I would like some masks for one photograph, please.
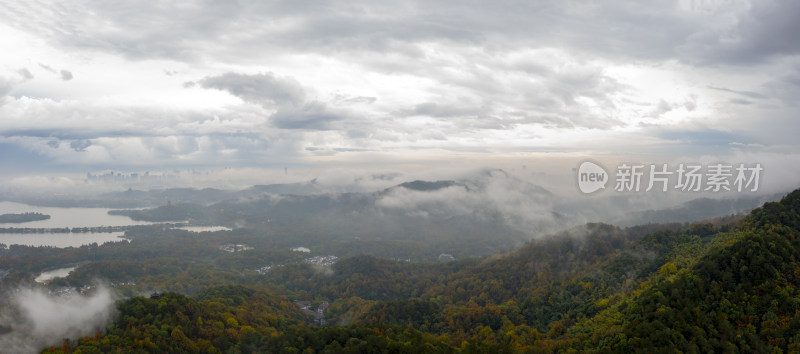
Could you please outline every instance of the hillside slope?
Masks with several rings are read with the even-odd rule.
[[[743,218],[724,218],[696,224],[654,224],[623,229],[607,224],[589,224],[535,241],[506,255],[444,263],[415,263],[360,256],[342,260],[327,271],[305,264],[287,264],[259,277],[242,277],[242,285],[200,291],[193,300],[175,293],[158,300],[132,298],[119,303],[120,315],[104,336],[66,343],[68,347],[93,346],[104,350],[120,346],[138,350],[203,351],[345,352],[548,352],[571,351],[607,352],[714,351],[766,352],[800,350],[800,227],[800,189],[784,197],[780,202],[768,203]],[[303,320],[288,299],[298,296],[331,303],[328,309],[329,327],[316,327]]]

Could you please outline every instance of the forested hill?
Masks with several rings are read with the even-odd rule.
[[[800,189],[784,197],[780,202],[767,203],[744,218],[724,218],[696,224],[655,224],[623,229],[607,224],[588,224],[531,243],[507,255],[437,264],[404,262],[361,256],[342,260],[326,272],[306,264],[287,264],[259,277],[244,277],[241,285],[207,289],[189,298],[173,292],[157,300],[134,298],[120,302],[118,319],[102,336],[66,343],[72,348],[83,346],[86,351],[124,347],[154,351],[372,352],[656,352],[677,350],[695,352],[783,352],[800,350],[800,237]],[[311,297],[315,303],[329,300],[328,325],[320,328],[303,319],[290,302],[295,296]]]
[[[14,214],[4,214],[0,215],[0,223],[23,223],[27,222],[45,220],[50,219],[50,215],[46,215],[41,213],[35,212],[26,212],[28,213]]]
[[[779,349],[796,353],[800,348],[800,238],[800,189],[788,195],[778,203],[767,203],[761,208],[753,211],[740,230],[730,235],[718,237],[718,241],[690,268],[680,271],[668,270],[666,279],[651,287],[643,289],[642,293],[631,300],[626,308],[619,309],[623,317],[616,322],[618,333],[609,333],[601,337],[605,346],[623,349],[664,348],[676,348],[689,351],[728,351],[736,347],[743,352],[774,352]],[[588,340],[584,343],[589,347],[597,346],[597,340]]]

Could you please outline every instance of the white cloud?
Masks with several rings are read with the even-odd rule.
[[[471,4],[409,1],[335,3],[174,1],[166,3],[85,0],[66,3],[15,1],[0,3],[0,63],[0,135],[5,143],[41,156],[43,162],[59,168],[64,165],[195,164],[217,167],[232,163],[256,166],[269,160],[301,164],[382,163],[395,158],[447,161],[455,156],[489,160],[493,154],[517,154],[521,160],[535,152],[589,152],[623,155],[730,154],[745,146],[759,146],[765,153],[796,148],[798,75],[795,16],[800,7],[791,1],[712,1],[694,2],[666,0],[644,3],[632,1],[592,4],[574,1]],[[705,130],[728,132],[733,140],[711,144],[701,139],[670,139],[665,134]]]
[[[46,294],[42,290],[20,289],[11,299],[11,303],[20,313],[19,318],[10,318],[7,312],[1,320],[8,325],[13,326],[13,333],[0,337],[0,343],[4,349],[13,352],[35,352],[48,345],[58,345],[63,338],[73,338],[85,336],[92,336],[96,332],[101,331],[112,321],[114,313],[114,300],[111,294],[107,289],[100,287],[90,295],[86,296],[73,295],[69,296],[58,296]]]

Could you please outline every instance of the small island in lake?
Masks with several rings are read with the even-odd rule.
[[[48,215],[36,212],[25,212],[27,213],[15,214],[4,214],[0,215],[0,223],[20,223],[36,221],[45,220],[50,219],[50,215]]]

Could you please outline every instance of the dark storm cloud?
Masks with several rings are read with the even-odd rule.
[[[779,56],[790,56],[800,53],[800,43],[797,39],[797,35],[800,31],[800,2],[789,0],[764,0],[751,2],[751,9],[740,17],[738,23],[727,31],[718,36],[713,46],[714,52],[708,54],[710,59],[740,64],[754,63]]]
[[[276,108],[277,110],[270,118],[271,125],[281,129],[324,130],[331,129],[330,123],[343,119],[343,115],[332,112],[328,109],[325,103],[314,101],[307,102],[304,88],[295,80],[291,78],[279,77],[271,73],[266,73],[250,75],[235,73],[226,73],[221,75],[204,78],[198,82],[203,88],[223,90],[247,102],[260,105],[266,108]]]
[[[65,70],[61,70],[60,73],[61,79],[64,81],[68,81],[73,79],[73,74],[69,71]]]
[[[198,81],[202,88],[223,90],[248,102],[263,105],[267,105],[271,104],[276,105],[299,105],[305,100],[305,94],[303,88],[296,80],[289,78],[280,78],[271,73],[249,75],[234,73],[226,73],[218,76],[208,77]]]
[[[312,102],[299,107],[289,107],[285,109],[281,108],[270,118],[271,123],[277,128],[286,129],[323,130],[331,129],[330,123],[343,119],[342,116],[329,112],[324,104],[317,102]]]
[[[26,68],[22,68],[16,71],[26,80],[29,80],[34,78],[33,74]]]
[[[77,152],[85,152],[87,148],[91,146],[92,144],[90,140],[75,140],[71,142],[70,143],[70,148]]]

